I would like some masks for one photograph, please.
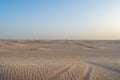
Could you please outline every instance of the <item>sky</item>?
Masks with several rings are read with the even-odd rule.
[[[120,0],[0,0],[0,39],[63,39],[82,40],[89,40],[87,39],[94,40],[107,40],[120,39]]]

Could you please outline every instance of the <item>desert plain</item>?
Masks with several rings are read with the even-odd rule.
[[[120,41],[118,40],[0,40],[0,80],[120,80]]]

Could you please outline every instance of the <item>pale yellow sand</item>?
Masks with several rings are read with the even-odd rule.
[[[55,40],[51,41],[47,40],[34,40],[36,41],[28,40],[0,40],[0,80],[120,80],[120,41],[115,40],[113,41],[80,41],[68,40],[70,41],[64,40]]]

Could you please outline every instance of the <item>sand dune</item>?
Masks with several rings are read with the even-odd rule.
[[[54,41],[46,40],[0,40],[0,80],[119,80],[120,78],[120,41],[116,40],[111,40],[107,41],[103,40],[103,41],[90,40],[78,41],[80,40],[73,41],[75,40],[52,40]]]

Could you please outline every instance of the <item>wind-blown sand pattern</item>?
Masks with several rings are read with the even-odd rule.
[[[85,40],[87,41],[83,41],[75,40],[77,41],[71,40],[55,40],[51,41],[47,40],[0,40],[0,80],[120,80],[120,41],[116,40],[106,41],[98,41],[92,40],[94,41]]]

